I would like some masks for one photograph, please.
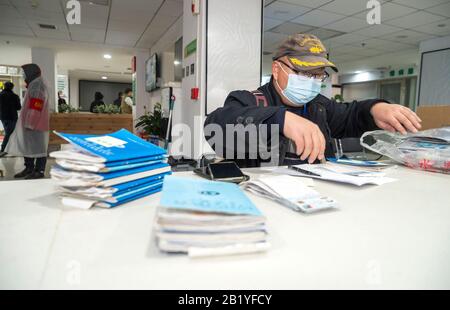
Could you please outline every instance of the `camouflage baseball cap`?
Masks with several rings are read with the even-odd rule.
[[[338,71],[336,65],[328,60],[327,51],[323,44],[316,36],[309,34],[299,34],[301,33],[289,36],[278,48],[272,60],[276,60],[282,57],[286,56],[294,68],[300,71],[314,70],[314,69],[326,67],[331,67],[334,71]]]

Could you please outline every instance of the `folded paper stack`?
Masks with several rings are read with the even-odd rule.
[[[54,152],[49,155],[57,161],[50,171],[52,179],[56,181],[64,205],[86,209],[96,206],[97,207],[112,208],[161,191],[164,177],[172,173],[167,161],[167,154],[165,150],[155,145],[143,140],[123,128],[122,130],[114,133],[102,135],[91,135],[69,134],[54,132],[59,136],[69,142],[70,146],[62,151]]]
[[[156,218],[155,233],[157,245],[161,251],[172,253],[185,253],[192,257],[197,257],[253,253],[266,251],[270,246],[267,240],[266,219],[262,214],[237,185],[229,183],[187,179],[173,176],[165,177],[160,206]]]

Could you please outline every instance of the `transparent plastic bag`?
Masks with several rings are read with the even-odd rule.
[[[366,148],[372,151],[388,157],[395,161],[405,165],[411,168],[443,173],[450,174],[450,127],[428,130],[413,134],[403,135],[380,130],[365,133],[361,138],[361,145]]]

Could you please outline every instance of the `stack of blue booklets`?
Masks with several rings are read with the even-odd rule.
[[[164,181],[162,196],[156,218],[155,231],[156,243],[161,251],[169,253],[180,253],[187,254],[192,257],[219,256],[223,255],[244,254],[266,251],[270,246],[267,238],[266,219],[253,203],[237,185],[229,183],[190,179],[173,176],[167,176]]]
[[[140,138],[123,128],[115,133],[100,135],[92,135],[70,134],[54,132],[71,144],[66,149],[49,154],[57,161],[50,171],[51,176],[57,183],[64,205],[86,209],[96,206],[98,207],[111,208],[161,191],[164,177],[171,174],[171,169],[167,162],[167,152],[163,149]]]

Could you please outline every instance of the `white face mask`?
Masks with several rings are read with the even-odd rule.
[[[285,89],[283,91],[276,80],[278,87],[282,90],[282,94],[293,104],[297,106],[302,106],[306,104],[312,100],[320,94],[322,83],[322,81],[304,76],[293,74],[289,74],[285,71],[281,65],[279,65],[285,74],[288,75],[288,83]]]

